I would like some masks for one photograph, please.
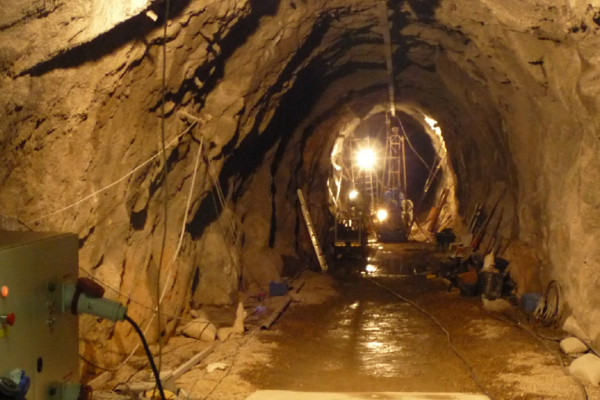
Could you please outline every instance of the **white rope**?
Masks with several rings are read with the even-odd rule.
[[[169,281],[173,265],[180,251],[185,233],[185,229],[189,211],[191,205],[196,178],[200,160],[203,149],[203,137],[201,139],[196,157],[194,169],[190,189],[188,196],[185,210],[179,237],[177,246],[172,258],[168,266],[167,279],[163,288],[159,301],[159,303],[163,301],[167,289],[170,283]]]
[[[196,178],[203,147],[203,140],[201,140],[196,157],[196,159],[186,206],[184,214],[177,247],[168,267],[169,269],[167,273],[167,281],[163,287],[163,290],[159,299],[158,298],[157,306],[152,308],[137,301],[133,301],[130,297],[124,296],[135,303],[140,305],[145,308],[151,310],[153,313],[147,325],[143,331],[145,336],[152,325],[152,324],[156,315],[158,314],[158,306],[163,300],[167,289],[170,283],[169,280],[174,263],[179,253],[185,233],[185,228],[191,203],[191,199],[194,191]],[[140,343],[138,342],[134,348],[124,360],[117,366],[113,368],[102,368],[111,371],[115,371],[119,369],[127,363],[139,348]],[[96,278],[94,278],[108,288],[122,295],[124,295],[119,291],[110,287]],[[186,320],[184,319],[160,312],[161,314],[173,317],[182,320]]]
[[[107,190],[123,181],[154,160],[162,154],[161,150],[136,167],[128,173],[117,180],[102,188],[69,205],[53,212],[44,215],[28,222],[25,224],[32,224],[50,217],[68,210],[92,198],[98,194]],[[186,128],[183,132],[176,136],[173,140],[166,144],[165,148],[170,148],[184,135],[192,129],[199,121],[194,121],[191,125]]]
[[[209,159],[207,157],[209,175],[216,189],[218,199],[221,206],[222,211],[225,211],[226,205],[226,201],[225,196],[223,192],[218,178],[214,172],[213,167]],[[230,232],[231,238],[234,244],[238,243],[237,242],[237,238],[235,234],[235,223],[231,215],[227,215],[226,218],[229,225]],[[225,236],[229,236],[223,227],[221,226],[222,232]]]

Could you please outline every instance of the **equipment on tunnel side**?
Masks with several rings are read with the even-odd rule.
[[[432,209],[430,213],[431,215],[426,219],[430,221],[429,232],[437,232],[438,228],[438,223],[442,210],[445,205],[447,201],[449,191],[446,187],[442,192],[439,201],[438,205]]]
[[[377,214],[377,235],[379,240],[383,242],[403,242],[407,240],[409,233],[408,229],[413,219],[413,208],[412,201],[404,198],[401,191],[393,190],[388,190],[383,197],[383,203]]]
[[[478,231],[473,237],[471,244],[471,251],[477,251],[483,239],[487,232],[487,229],[498,207],[506,192],[505,188],[501,193],[496,201],[493,206],[489,215]]]
[[[0,374],[3,378],[3,383],[0,387],[0,397],[8,399],[59,399],[77,399],[80,395],[78,355],[78,318],[62,310],[62,281],[77,279],[77,265],[78,241],[76,235],[21,232],[0,232],[0,284],[7,288],[7,295],[0,300],[0,315],[6,316],[0,328]],[[18,386],[18,390],[10,390],[7,378]],[[23,371],[16,382],[12,377],[16,375],[15,371]]]
[[[365,259],[367,251],[367,236],[366,225],[361,213],[355,210],[349,215],[340,215],[336,216],[334,232],[334,252],[336,260],[343,259],[353,259],[361,262]]]
[[[377,232],[379,240],[386,242],[402,242],[408,240],[410,227],[413,221],[413,202],[406,197],[407,189],[407,179],[405,145],[406,133],[399,118],[393,115],[386,115],[387,128],[386,143],[386,155],[384,171],[384,186],[386,189],[381,198],[382,202],[381,208],[387,211],[387,219],[379,221]],[[391,119],[393,116],[396,126],[391,126]],[[402,134],[399,133],[401,128]]]
[[[435,234],[436,243],[436,251],[445,251],[449,250],[450,245],[456,241],[456,235],[452,228],[446,228]]]
[[[308,209],[303,195],[301,189],[297,189],[297,193],[299,200],[302,212],[309,234],[312,243],[320,265],[323,271],[327,271],[328,267],[320,245],[315,231],[313,227],[309,211]]]
[[[141,333],[133,321],[126,315],[128,308],[117,302],[103,298],[104,288],[89,279],[78,278],[78,237],[72,234],[0,231],[0,400],[83,400],[91,397],[91,389],[80,383],[79,362],[78,314],[86,313],[115,321],[127,320]],[[159,390],[163,395],[162,386],[158,381]],[[156,369],[150,355],[150,364]],[[140,335],[146,348],[145,339]]]

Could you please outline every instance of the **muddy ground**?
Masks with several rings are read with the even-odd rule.
[[[378,244],[369,261],[372,272],[363,274],[346,263],[339,263],[328,275],[306,271],[303,277],[305,283],[291,305],[270,330],[260,330],[259,325],[268,312],[268,302],[249,302],[248,333],[219,344],[209,356],[176,382],[177,388],[183,389],[182,396],[194,399],[244,399],[258,389],[341,392],[393,391],[486,393],[490,398],[499,400],[522,399],[580,400],[584,398],[580,386],[560,365],[560,359],[568,365],[570,360],[559,353],[557,339],[563,335],[559,330],[537,329],[527,321],[527,315],[515,308],[504,314],[491,313],[485,310],[479,297],[462,297],[457,289],[448,291],[447,281],[432,275],[444,256],[421,244]],[[163,355],[163,370],[180,364],[208,344],[180,337],[171,340]],[[148,371],[135,372],[134,367],[126,382],[133,382],[148,376]],[[600,399],[600,389],[586,386],[589,399]],[[222,368],[209,373],[206,366],[217,364]],[[122,394],[127,395],[127,384],[118,386]],[[397,295],[413,301],[421,310],[401,299]],[[144,362],[141,356],[136,361],[140,367]]]

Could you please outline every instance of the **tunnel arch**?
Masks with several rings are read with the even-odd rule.
[[[323,205],[327,203],[326,183],[335,136],[388,102],[384,49],[376,1],[239,1],[221,6],[215,2],[183,1],[167,28],[167,134],[176,141],[169,149],[168,166],[153,161],[132,175],[125,175],[157,153],[156,130],[159,120],[162,29],[148,20],[142,9],[113,21],[100,12],[80,15],[76,6],[67,5],[32,19],[20,6],[6,10],[0,31],[0,84],[8,95],[1,99],[3,226],[14,229],[69,230],[80,234],[82,269],[119,290],[112,296],[145,304],[134,311],[144,323],[150,319],[157,300],[151,290],[157,279],[169,283],[173,295],[164,304],[174,316],[188,313],[191,304],[222,304],[235,301],[238,288],[257,290],[260,283],[279,276],[284,266],[301,265],[312,254],[298,212],[295,188],[305,189],[322,236],[331,222]],[[596,311],[600,298],[586,277],[595,276],[600,260],[594,238],[600,230],[596,184],[600,169],[598,153],[597,36],[596,7],[579,2],[541,6],[530,1],[388,1],[397,109],[411,116],[432,135],[424,115],[438,120],[448,150],[443,185],[456,187],[455,215],[465,220],[478,202],[494,201],[505,187],[503,235],[515,244],[509,253],[516,260],[529,259],[521,282],[524,287],[542,271],[542,280],[556,279],[565,285],[565,296],[585,331],[594,339],[600,332]],[[169,253],[176,253],[179,227],[187,226],[175,267],[178,278],[169,280],[167,271],[156,266],[162,168],[167,168],[172,185],[168,204],[174,223],[169,229]],[[129,331],[89,320],[83,330],[86,343],[108,342],[107,362],[121,357]],[[190,215],[182,216],[195,155],[201,138],[205,146]],[[214,211],[217,184],[222,188],[225,202]],[[173,333],[178,321],[168,318],[163,331]],[[180,136],[196,119],[200,121],[191,134]],[[23,9],[34,9],[34,1],[24,1]],[[529,289],[541,290],[539,281]],[[123,176],[125,180],[104,190]],[[153,9],[161,4],[146,2]]]

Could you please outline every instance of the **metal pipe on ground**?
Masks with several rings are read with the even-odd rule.
[[[175,381],[191,369],[210,354],[212,353],[216,346],[216,343],[212,343],[210,346],[202,350],[176,369],[172,371],[165,371],[160,374],[161,380],[166,388],[169,390],[175,391]],[[153,389],[157,383],[154,382],[135,382],[128,384],[128,389],[134,392],[142,392]]]
[[[288,307],[292,300],[291,296],[288,295],[275,298],[275,303],[274,311],[266,319],[261,326],[261,330],[266,330],[270,328],[278,318],[285,310]]]

